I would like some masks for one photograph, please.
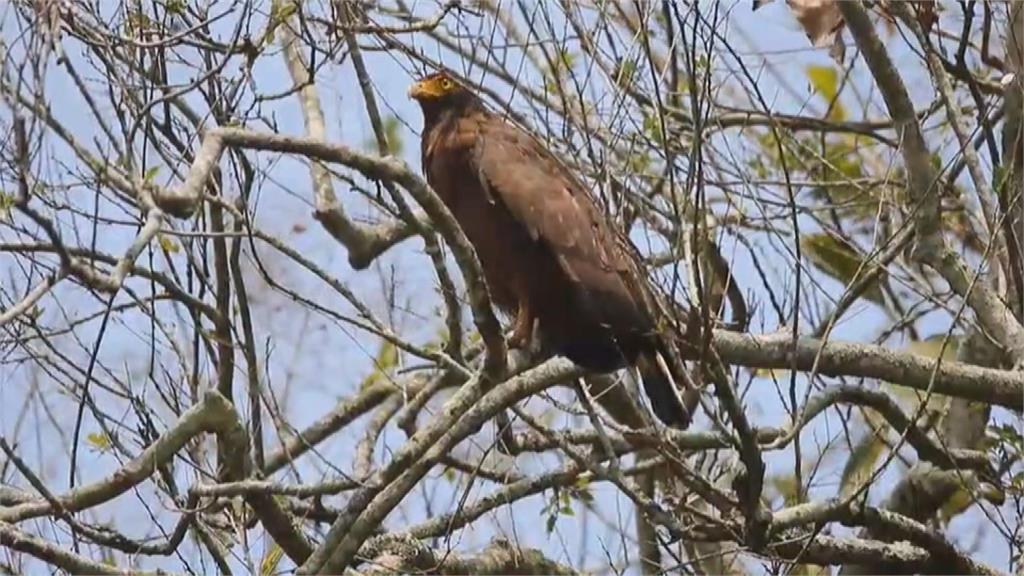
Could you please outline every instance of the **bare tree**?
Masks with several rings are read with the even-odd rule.
[[[1022,4],[994,1],[590,2],[153,1],[109,3],[12,1],[0,8],[0,143],[0,572],[352,573],[996,573],[1021,570],[1024,474],[1020,413],[1024,392],[1024,53]],[[508,351],[472,246],[419,170],[419,114],[404,92],[415,79],[441,67],[464,79],[492,108],[536,135],[586,179],[612,222],[631,236],[666,302],[663,321],[678,328],[690,385],[700,391],[700,414],[685,432],[657,425],[631,374],[590,375],[563,358]]]

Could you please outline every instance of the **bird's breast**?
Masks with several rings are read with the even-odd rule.
[[[544,258],[542,247],[514,217],[502,203],[493,200],[481,179],[470,154],[456,154],[442,146],[435,149],[433,154],[424,158],[427,180],[452,213],[476,251],[494,301],[503,309],[514,310],[520,300],[530,288],[530,277],[538,274],[538,258]]]

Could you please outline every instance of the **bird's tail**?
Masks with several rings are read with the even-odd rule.
[[[637,357],[635,365],[640,375],[645,392],[649,399],[656,416],[665,424],[680,429],[686,429],[691,422],[693,411],[697,406],[696,390],[681,390],[684,381],[680,378],[676,378],[665,359],[656,347],[641,351]]]

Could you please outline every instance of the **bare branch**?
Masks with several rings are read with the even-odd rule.
[[[312,159],[343,164],[359,171],[368,177],[398,183],[410,193],[425,210],[451,247],[467,282],[474,320],[487,348],[486,371],[493,376],[504,371],[506,350],[499,324],[490,305],[490,299],[475,252],[451,213],[423,179],[413,173],[406,163],[392,157],[384,158],[364,154],[342,145],[333,145],[319,140],[260,133],[234,128],[216,128],[205,133],[203,144],[193,164],[188,177],[178,192],[182,196],[195,195],[203,186],[220,157],[225,146],[302,154]]]
[[[129,570],[122,570],[108,564],[94,561],[63,549],[57,546],[19,530],[6,522],[0,521],[0,545],[4,546],[16,551],[24,552],[45,562],[73,574],[95,574],[111,575],[148,574],[133,569]]]
[[[1024,394],[1024,373],[986,368],[907,353],[897,353],[887,347],[834,341],[825,342],[810,338],[800,338],[794,344],[790,334],[751,335],[716,329],[712,336],[712,345],[723,362],[754,368],[790,369],[809,370],[816,365],[818,374],[826,376],[854,376],[880,379],[897,385],[955,397],[988,402],[1011,409],[1020,409],[1020,399]]]
[[[939,201],[940,179],[934,168],[910,99],[901,77],[891,61],[860,0],[838,3],[846,22],[872,73],[900,134],[901,150],[908,175],[908,193],[914,204],[914,224],[916,235],[915,255],[933,268],[948,282],[955,292],[965,299],[976,314],[980,323],[1006,351],[1015,364],[1024,364],[1024,327],[1002,300],[984,283],[976,282],[963,259],[947,245],[940,232]]]
[[[344,245],[349,252],[349,264],[356,269],[364,269],[381,253],[412,235],[414,228],[401,222],[368,227],[359,226],[350,220],[335,193],[330,174],[318,160],[311,160],[310,167],[313,184],[315,209],[314,216],[329,234]],[[296,36],[291,23],[285,23],[279,29],[282,52],[301,104],[307,134],[315,140],[326,141],[326,128],[318,91],[302,59],[296,44]]]

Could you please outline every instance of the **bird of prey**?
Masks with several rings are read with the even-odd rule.
[[[691,419],[676,387],[677,379],[664,356],[667,344],[657,329],[648,281],[632,243],[609,222],[582,180],[536,138],[487,108],[475,92],[445,70],[422,78],[411,87],[408,95],[419,103],[423,111],[422,164],[426,179],[454,215],[477,254],[494,304],[516,318],[509,344],[513,347],[529,346],[536,327],[542,352],[561,354],[590,371],[607,372],[635,365],[656,416],[668,425],[685,429]]]

